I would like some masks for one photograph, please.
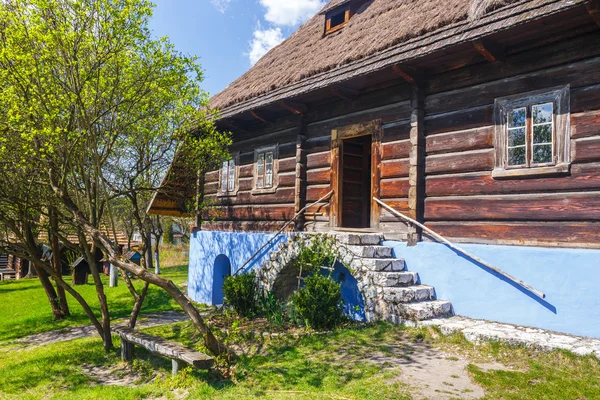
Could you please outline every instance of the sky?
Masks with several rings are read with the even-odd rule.
[[[319,11],[327,1],[323,0],[153,0],[156,5],[150,27],[156,37],[168,36],[177,49],[185,54],[198,56],[200,64],[205,72],[203,88],[212,95],[216,94],[244,73],[269,50],[281,42],[297,29],[300,25]]]

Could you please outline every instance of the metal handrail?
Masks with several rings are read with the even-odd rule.
[[[238,269],[232,274],[234,276],[245,269],[247,265],[271,243],[290,225],[302,214],[309,208],[314,206],[327,199],[333,195],[334,191],[332,190],[315,202],[306,206],[296,213],[293,218],[286,222],[278,232],[257,251]]]
[[[440,235],[424,225],[413,219],[399,212],[377,198],[373,198],[377,203],[393,214],[419,227],[436,239],[442,242],[450,247],[491,270],[508,279],[519,286],[534,294],[544,300],[546,296],[543,292],[539,291],[522,281],[505,272],[481,259],[478,257],[455,245]]]

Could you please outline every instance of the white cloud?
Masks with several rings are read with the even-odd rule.
[[[321,0],[259,0],[260,4],[266,8],[265,20],[275,25],[282,26],[295,26],[304,22],[317,13],[322,8],[323,8],[326,2]]]
[[[231,1],[232,0],[210,0],[211,3],[219,12],[224,13],[227,9]]]
[[[281,29],[277,28],[262,30],[260,26],[253,32],[253,38],[250,42],[250,50],[248,54],[251,64],[253,65],[269,51],[283,41],[284,39]]]

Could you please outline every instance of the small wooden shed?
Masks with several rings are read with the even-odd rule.
[[[84,285],[88,284],[88,278],[90,273],[91,273],[89,264],[84,257],[80,257],[71,265],[72,271],[73,285]]]
[[[141,255],[138,251],[132,250],[127,250],[124,255],[127,260],[132,262],[139,266],[141,263],[142,256]]]

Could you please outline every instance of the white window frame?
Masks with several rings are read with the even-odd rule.
[[[232,154],[230,159],[223,162],[221,167],[219,170],[219,184],[218,196],[235,196],[239,190],[239,152]],[[225,165],[227,165],[227,170],[225,170]],[[233,171],[233,177],[231,174]]]
[[[274,145],[266,146],[254,149],[254,165],[253,194],[274,193],[277,189],[279,181],[278,172],[279,169],[278,144]],[[271,155],[272,157],[270,185],[267,185],[267,180],[268,176],[267,171],[267,160]]]
[[[570,170],[570,86],[559,87],[496,99],[494,111],[495,137],[495,167],[491,175],[496,179],[568,174]],[[534,163],[532,151],[534,147],[533,139],[534,125],[531,115],[533,107],[542,105],[552,103],[553,107],[552,130],[552,152],[553,156],[551,162],[538,164]],[[525,137],[526,163],[522,165],[508,165],[508,158],[509,148],[508,143],[509,131],[519,128],[510,128],[508,119],[512,111],[524,108],[526,110]]]

